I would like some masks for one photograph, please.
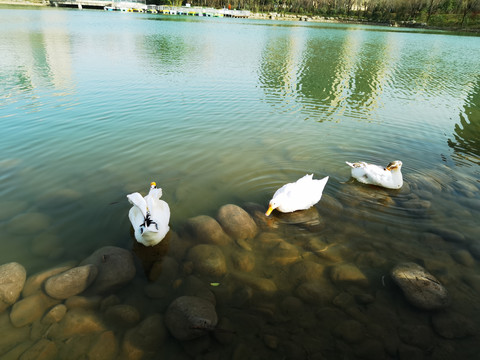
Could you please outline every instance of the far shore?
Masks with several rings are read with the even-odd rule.
[[[471,28],[449,27],[435,27],[413,21],[405,22],[389,21],[379,22],[369,21],[365,19],[360,19],[352,17],[347,18],[331,17],[304,15],[297,14],[269,13],[256,13],[252,12],[248,19],[265,20],[296,21],[314,22],[323,23],[352,24],[360,24],[367,25],[391,27],[412,28],[430,30],[450,31],[459,32],[480,33],[480,29]],[[38,2],[22,1],[0,0],[0,5],[25,6],[47,7],[51,6],[48,1]]]

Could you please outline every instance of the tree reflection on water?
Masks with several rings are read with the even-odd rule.
[[[470,101],[466,104],[464,113],[460,113],[460,123],[455,124],[453,135],[454,139],[448,139],[448,144],[454,151],[454,158],[462,163],[466,161],[470,163],[474,163],[480,166],[480,92],[478,91],[480,87],[478,79],[470,98]]]

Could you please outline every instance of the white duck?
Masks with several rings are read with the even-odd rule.
[[[329,178],[328,176],[319,180],[313,180],[313,174],[308,175],[308,174],[293,183],[289,183],[283,186],[276,191],[269,203],[269,207],[266,213],[268,217],[274,209],[278,210],[285,213],[301,210],[305,210],[311,207],[320,201],[324,189]]]
[[[162,189],[156,187],[156,183],[152,181],[149,193],[144,197],[137,192],[127,195],[128,200],[133,206],[129,212],[129,219],[134,229],[134,233],[136,240],[146,246],[154,246],[163,240],[169,230],[170,209],[167,203],[159,198],[162,196]]]
[[[346,162],[351,168],[351,175],[360,182],[366,184],[370,184],[392,189],[400,189],[403,184],[403,179],[401,171],[402,162],[398,160],[389,163],[386,167],[360,162],[352,163]]]

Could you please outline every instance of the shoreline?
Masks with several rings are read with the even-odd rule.
[[[39,3],[41,2],[37,2],[19,1],[4,1],[0,0],[0,6],[3,5],[22,6],[31,6],[42,7],[46,7],[50,6],[50,4],[45,2]]]
[[[416,29],[440,31],[463,32],[467,33],[480,34],[480,29],[472,28],[446,27],[429,26],[426,24],[413,21],[405,22],[390,21],[386,22],[375,22],[364,19],[355,19],[351,18],[347,19],[343,19],[336,17],[315,16],[295,14],[267,13],[252,13],[246,19],[259,20],[297,21],[321,23],[346,24],[357,25],[364,25],[379,26],[401,28]],[[44,0],[41,2],[19,1],[8,1],[0,0],[0,5],[17,6],[54,7]]]

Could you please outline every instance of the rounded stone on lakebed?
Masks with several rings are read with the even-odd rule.
[[[292,283],[296,285],[306,282],[313,281],[318,281],[322,279],[324,273],[325,267],[322,265],[313,261],[306,260],[295,263],[291,266],[289,270],[289,277]]]
[[[470,319],[461,314],[454,312],[441,312],[432,316],[432,324],[434,329],[437,334],[444,338],[449,339],[459,339],[474,335],[477,331],[475,323]]]
[[[66,299],[70,297],[81,293],[89,287],[95,279],[98,273],[98,268],[92,264],[87,264],[87,265],[76,267],[51,277],[46,280],[44,287],[46,293],[53,298],[58,299]]]
[[[133,328],[129,329],[124,336],[122,346],[122,352],[127,357],[121,357],[127,359],[154,358],[162,348],[167,336],[167,330],[165,324],[164,317],[158,313],[154,313],[143,320]]]
[[[247,251],[243,251],[239,250],[241,251],[237,251],[232,254],[232,260],[233,264],[237,270],[248,272],[252,271],[255,266],[255,258],[252,254],[252,253]]]
[[[126,304],[120,304],[118,305],[112,306],[106,309],[105,313],[105,317],[109,323],[113,324],[120,327],[130,327],[134,325],[140,321],[141,317],[140,312],[133,306]]]
[[[183,296],[174,300],[169,306],[165,315],[165,323],[172,336],[181,341],[190,340],[206,335],[208,330],[213,330],[217,324],[218,320],[214,305],[210,302],[201,298],[193,296]]]
[[[24,213],[19,215],[15,217],[8,223],[7,227],[7,231],[12,234],[33,235],[38,233],[46,229],[50,226],[51,222],[50,217],[42,213],[36,212],[29,213]],[[28,226],[24,225],[28,223]]]
[[[12,324],[16,327],[22,327],[28,325],[41,318],[42,318],[46,311],[53,306],[59,303],[60,301],[52,298],[40,291],[32,295],[22,299],[14,304],[10,312],[10,320]]]
[[[2,312],[16,301],[19,297],[24,286],[26,279],[26,269],[20,264],[15,262],[11,262],[0,266],[0,312]]]
[[[238,206],[233,204],[224,205],[219,209],[217,217],[218,221],[225,231],[229,235],[236,239],[245,239],[254,238],[258,231],[257,226],[255,222],[252,218],[245,210]]]
[[[101,294],[105,294],[117,290],[132,280],[136,273],[133,255],[130,251],[114,246],[106,246],[97,250],[91,255],[80,263],[80,266],[90,264],[96,265],[98,269],[98,274],[95,280],[88,289],[88,295]]]
[[[368,280],[361,270],[354,264],[347,263],[345,264],[336,265],[331,268],[330,275],[331,279],[335,284],[340,285],[355,285],[361,287],[368,287],[369,283]]]
[[[429,273],[422,267],[415,263],[408,262],[399,264],[394,267],[391,273],[391,276],[395,283],[400,287],[406,298],[411,304],[421,309],[428,310],[435,310],[442,309],[448,306],[450,302],[449,296],[446,289],[433,275]]]
[[[53,276],[66,271],[76,266],[76,262],[71,262],[63,265],[60,265],[54,268],[44,271],[37,273],[28,277],[23,288],[22,293],[22,297],[27,297],[41,290],[45,281],[49,278]]]
[[[223,276],[227,271],[227,267],[225,257],[219,247],[213,245],[201,244],[191,248],[187,256],[187,259],[192,262],[196,270],[200,273],[204,275],[219,276]]]
[[[44,316],[41,321],[43,325],[44,324],[51,325],[49,324],[57,323],[64,317],[67,311],[67,307],[63,304],[58,304],[49,310]]]
[[[213,218],[209,216],[205,215],[201,215],[188,219],[186,226],[190,233],[199,241],[205,243],[218,245],[222,246],[229,245],[232,241],[229,237],[224,231],[219,223]]]

